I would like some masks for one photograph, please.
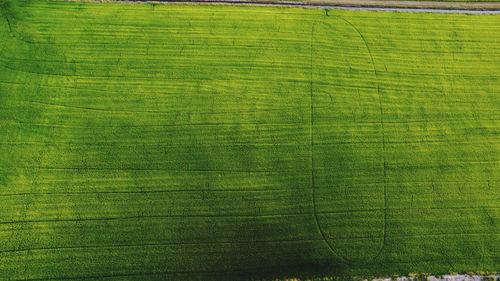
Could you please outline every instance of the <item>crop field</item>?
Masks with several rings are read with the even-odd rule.
[[[234,280],[326,276],[385,276],[393,274],[500,271],[500,24],[500,16],[391,13],[260,7],[47,2],[33,1],[3,7],[0,22],[0,280],[34,279],[47,280],[109,278],[115,280]]]

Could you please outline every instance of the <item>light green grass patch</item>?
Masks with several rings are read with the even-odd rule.
[[[0,277],[53,279],[113,277],[118,279],[217,280],[332,275],[340,276],[462,272],[499,270],[499,240],[500,80],[500,16],[486,16],[330,11],[328,17],[323,10],[252,7],[73,3],[34,1],[22,3],[11,29],[3,16],[0,26],[0,244]]]

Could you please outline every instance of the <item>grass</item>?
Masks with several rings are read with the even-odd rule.
[[[500,212],[499,206],[500,142],[500,16],[484,16],[334,11],[290,8],[76,3],[34,1],[4,8],[0,31],[0,279],[62,279],[110,277],[114,279],[223,280],[325,276],[375,276],[425,272],[433,274],[476,271],[499,272]]]

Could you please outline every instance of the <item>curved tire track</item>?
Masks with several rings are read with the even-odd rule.
[[[382,142],[383,171],[383,187],[384,209],[384,216],[383,239],[382,244],[380,248],[376,254],[373,258],[373,260],[377,259],[382,253],[386,245],[387,221],[387,211],[388,207],[387,196],[387,164],[386,155],[385,134],[382,96],[380,92],[380,85],[377,71],[372,53],[368,44],[364,36],[357,27],[348,20],[340,16],[336,16],[345,22],[350,26],[358,33],[362,40],[369,54],[371,61],[373,69],[374,74],[377,82],[377,93],[379,105],[380,113],[380,118]]]
[[[383,165],[383,181],[384,221],[383,228],[382,243],[380,247],[372,258],[372,260],[376,260],[383,252],[386,246],[387,220],[387,211],[388,207],[387,196],[387,182],[386,177],[387,163],[385,154],[386,150],[385,143],[385,133],[383,113],[383,109],[382,96],[380,92],[380,85],[374,59],[370,48],[364,36],[356,26],[348,20],[338,15],[334,15],[335,17],[349,25],[358,34],[366,48],[370,58],[377,85],[377,92],[380,114],[381,134]],[[317,21],[314,21],[312,25],[310,48],[310,83],[311,125],[311,177],[312,193],[313,213],[316,225],[323,239],[334,256],[339,257],[346,265],[354,265],[347,257],[340,255],[327,237],[319,222],[316,204],[316,188],[314,182],[314,119],[313,92],[313,53],[314,27]]]

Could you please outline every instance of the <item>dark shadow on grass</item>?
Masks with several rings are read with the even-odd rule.
[[[260,222],[254,219],[249,219],[241,222],[238,231],[239,235],[233,240],[250,241],[250,243],[235,243],[231,245],[227,256],[220,258],[220,263],[224,265],[224,269],[235,270],[232,273],[225,276],[224,280],[282,280],[288,278],[293,278],[308,279],[317,277],[332,276],[339,276],[343,275],[345,265],[336,262],[332,260],[330,254],[324,246],[321,240],[315,239],[311,241],[279,242],[280,241],[261,243],[252,241],[265,241],[270,234],[277,231],[277,225]],[[279,225],[281,231],[286,231],[286,226]],[[314,231],[313,225],[307,227]],[[217,276],[217,280],[221,280],[221,276]],[[227,257],[234,257],[231,260]]]

